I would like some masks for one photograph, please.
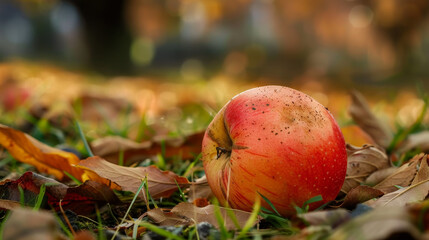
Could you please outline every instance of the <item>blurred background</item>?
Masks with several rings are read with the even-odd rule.
[[[207,79],[220,74],[250,81],[265,79],[286,84],[292,81],[318,80],[333,81],[337,84],[351,86],[364,84],[375,85],[385,84],[401,85],[419,82],[425,84],[429,74],[428,62],[429,54],[429,0],[404,1],[400,0],[353,0],[343,1],[309,0],[293,1],[271,0],[242,0],[232,1],[210,0],[117,0],[113,1],[91,0],[2,0],[0,4],[0,60],[4,62],[20,60],[51,63],[72,70],[92,72],[106,76],[150,76],[189,81]]]

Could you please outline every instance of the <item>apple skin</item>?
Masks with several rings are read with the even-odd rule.
[[[216,115],[206,130],[202,145],[202,159],[207,179],[212,191],[221,204],[247,211],[251,211],[256,199],[260,197],[259,193],[268,198],[281,215],[288,217],[296,213],[294,205],[301,206],[308,200],[318,195],[323,196],[323,201],[310,204],[310,209],[314,209],[323,204],[335,199],[340,190],[345,179],[347,164],[346,144],[340,129],[334,118],[326,108],[308,95],[293,89],[281,86],[264,86],[245,91],[231,99]],[[261,205],[268,209],[272,209],[263,199]]]

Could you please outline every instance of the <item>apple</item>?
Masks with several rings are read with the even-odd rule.
[[[305,202],[313,197],[322,195],[323,201],[310,204],[310,210],[336,198],[345,179],[347,164],[346,146],[344,138],[338,125],[328,109],[306,94],[290,88],[281,86],[264,86],[245,91],[231,99],[217,114],[209,125],[204,136],[202,146],[202,159],[207,179],[212,191],[221,204],[242,210],[251,211],[255,201],[262,194],[273,204],[280,214],[287,217],[296,213],[294,206],[302,206]],[[261,200],[262,206],[271,209],[267,201]]]

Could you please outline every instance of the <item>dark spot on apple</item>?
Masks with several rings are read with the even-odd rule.
[[[268,102],[266,105],[267,106],[269,106]]]
[[[256,110],[257,109],[253,107],[252,110]]]
[[[262,140],[260,139],[262,138],[258,138],[258,141]]]
[[[278,135],[278,133],[275,133],[275,135]]]

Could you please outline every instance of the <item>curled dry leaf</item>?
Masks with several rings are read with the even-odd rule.
[[[429,179],[418,183],[404,188],[399,189],[396,191],[386,194],[374,202],[368,204],[373,207],[390,206],[404,206],[407,204],[419,201],[424,200],[428,194],[429,190]]]
[[[343,224],[330,235],[328,239],[342,240],[343,239],[360,239],[371,240],[388,239],[395,234],[401,234],[401,239],[421,239],[421,234],[411,221],[411,217],[406,208],[398,207],[381,207],[383,208],[378,208],[363,214]]]
[[[35,173],[27,172],[21,176],[18,180],[5,180],[0,183],[0,195],[3,200],[20,201],[21,197],[21,191],[18,189],[23,189],[25,204],[32,205],[35,203],[41,187],[42,185],[46,185],[46,192],[45,194],[47,206],[41,206],[49,208],[54,207],[55,210],[60,211],[60,203],[64,211],[68,209],[79,214],[84,214],[93,213],[96,205],[100,206],[107,203],[114,204],[120,204],[120,201],[111,189],[106,186],[106,185],[91,181],[87,181],[81,185],[74,187],[70,187],[53,179],[45,177]]]
[[[116,136],[111,136],[95,140],[90,144],[95,155],[99,156],[112,163],[118,163],[119,155],[122,151],[124,155],[124,163],[128,165],[134,162],[141,161],[154,156],[162,152],[162,144],[165,144],[165,157],[180,156],[184,159],[194,158],[201,150],[201,143],[205,132],[200,132],[189,136],[181,138],[177,138],[157,139],[153,141],[147,141],[140,143],[124,138]]]
[[[428,159],[426,153],[421,159],[420,165],[419,166],[418,171],[416,175],[411,184],[412,185],[417,184],[421,182],[429,179],[429,172]]]
[[[58,240],[64,240],[68,239],[63,234],[60,229],[58,224],[53,214],[49,212],[45,211],[34,211],[31,209],[21,208],[13,210],[11,214],[4,224],[4,228],[3,235],[0,237],[5,240],[13,240],[17,239],[26,240],[35,239]]]
[[[377,171],[376,171],[369,175],[365,181],[365,184],[372,186],[373,186],[379,183],[395,172],[397,171],[398,167],[390,167],[388,168],[381,169]]]
[[[156,166],[142,167],[124,167],[109,162],[99,157],[92,157],[81,161],[78,166],[83,167],[83,169],[91,174],[95,173],[99,176],[90,175],[89,178],[95,181],[99,181],[101,177],[109,180],[120,186],[122,190],[136,193],[143,181],[147,176],[148,188],[149,192],[152,198],[168,197],[176,191],[178,190],[178,185],[182,188],[189,186],[191,183],[186,179],[188,178],[181,177],[170,171],[161,171]]]
[[[346,193],[355,187],[359,185],[372,173],[380,169],[386,168],[390,167],[390,163],[387,156],[383,151],[378,148],[374,146],[369,145],[365,145],[362,147],[355,147],[347,144],[347,152],[348,156],[347,171],[346,178],[341,190],[344,193]]]
[[[350,219],[351,215],[350,211],[348,211],[345,209],[339,208],[339,209],[320,211],[314,211],[301,214],[298,214],[298,217],[311,225],[327,225],[333,227],[334,227]]]
[[[391,141],[392,139],[392,134],[389,129],[386,128],[386,125],[381,123],[375,116],[370,109],[368,104],[363,95],[356,91],[354,91],[351,95],[352,102],[349,108],[349,113],[353,119],[360,127],[363,130],[370,135],[376,144],[386,149]]]
[[[156,208],[147,212],[147,216],[158,225],[163,226],[189,225],[194,223],[189,219],[186,219],[179,216],[169,211],[164,211],[160,208]]]
[[[407,163],[398,168],[394,173],[373,187],[384,192],[385,193],[389,193],[398,190],[397,186],[406,187],[410,185],[417,174],[418,168],[423,158],[427,159],[424,154],[419,154],[421,155],[417,155]]]
[[[53,148],[38,141],[32,137],[22,132],[0,124],[0,145],[7,149],[12,156],[19,161],[35,166],[39,172],[45,173],[53,175],[60,180],[64,179],[66,176],[64,172],[68,173],[80,180],[82,179],[83,170],[73,166],[79,163],[79,158],[72,153]]]
[[[357,204],[365,202],[371,199],[379,197],[385,194],[381,191],[368,186],[361,185],[354,188],[349,191],[346,196],[343,203],[338,207],[340,207],[349,209],[353,209],[355,208]]]
[[[175,206],[171,211],[173,213],[186,219],[190,219],[192,222],[197,224],[201,222],[208,222],[213,225],[219,228],[219,224],[215,216],[216,207],[214,205],[210,205],[201,208],[197,207],[191,203],[182,202]],[[231,211],[235,216],[240,228],[243,228],[251,213],[245,211],[234,209],[228,209],[223,207],[219,207],[220,213],[224,220],[225,228],[229,230],[237,229],[233,221],[228,214],[227,211]],[[254,225],[260,220],[258,218]]]
[[[208,183],[206,176],[203,176],[195,181],[195,183],[190,186],[188,190],[187,188],[188,196],[188,200],[192,202],[194,200],[203,198],[208,199],[212,197],[213,195],[212,191]]]
[[[407,204],[423,200],[426,198],[429,192],[429,167],[427,161],[427,155],[425,155],[420,159],[421,163],[417,173],[412,182],[410,186],[399,189],[393,192],[387,194],[382,197],[374,202],[370,203],[370,206],[376,207],[383,206],[403,206]]]
[[[18,208],[22,207],[21,206],[20,202],[16,201],[1,199],[0,200],[0,209],[10,210]]]

